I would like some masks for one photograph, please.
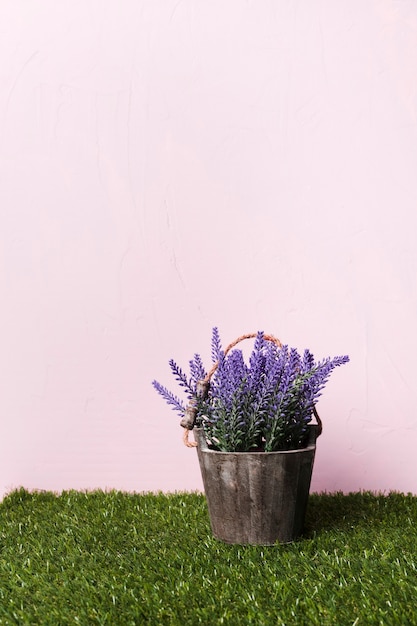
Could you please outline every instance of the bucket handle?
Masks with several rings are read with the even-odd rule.
[[[186,409],[185,414],[180,423],[184,430],[183,441],[186,447],[196,447],[198,443],[189,441],[189,431],[193,429],[195,424],[197,409],[196,402],[192,399]],[[198,381],[197,386],[197,397],[205,398],[207,395],[211,379],[219,365],[219,361],[216,361],[203,380]],[[225,357],[230,350],[234,348],[240,342],[247,339],[256,338],[259,333],[249,333],[240,336],[228,345],[224,351]],[[323,430],[322,421],[317,412],[315,406],[313,406],[313,413],[317,423],[317,428],[316,437],[320,436]],[[269,334],[263,334],[263,338],[274,343],[280,348],[282,348],[282,342],[277,338]]]

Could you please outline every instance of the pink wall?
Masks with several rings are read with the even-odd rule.
[[[350,353],[351,363],[335,373],[318,407],[326,429],[319,443],[313,486],[315,490],[393,489],[417,493],[415,383],[417,376],[417,248],[415,244],[417,187],[417,3],[413,0],[298,0],[291,1],[117,0],[3,0],[0,7],[0,381],[0,495],[17,486],[47,489],[110,487],[139,491],[201,489],[196,453],[183,447],[177,418],[150,387],[152,378],[171,384],[167,361],[171,356],[185,365],[196,350],[209,359],[211,326],[218,325],[226,342],[245,332],[264,329],[298,348],[310,347],[317,357]]]

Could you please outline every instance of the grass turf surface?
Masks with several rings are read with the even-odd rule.
[[[269,547],[225,545],[211,538],[205,498],[199,494],[128,494],[120,492],[64,492],[59,497],[49,492],[31,493],[21,490],[9,494],[0,505],[0,625],[99,625],[126,626],[139,624],[168,625],[311,625],[417,625],[417,496],[393,493],[386,496],[367,493],[310,495],[304,538],[290,545]]]

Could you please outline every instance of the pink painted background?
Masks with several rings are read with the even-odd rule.
[[[349,353],[352,363],[335,372],[318,407],[325,426],[317,451],[313,490],[394,490],[417,492],[416,442],[417,318],[417,2],[413,0],[226,0],[60,0],[2,0],[0,12],[0,495],[15,487],[62,489],[189,490],[202,488],[195,451],[183,448],[178,418],[151,389],[152,378],[172,384],[167,362],[172,356],[184,366],[196,351],[209,362],[211,328],[217,324],[226,344],[242,333],[264,329],[297,348],[309,347],[317,357]]]

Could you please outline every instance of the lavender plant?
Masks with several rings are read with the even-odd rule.
[[[307,444],[308,426],[312,419],[315,404],[321,395],[333,369],[349,361],[349,356],[339,356],[316,362],[308,349],[301,356],[296,349],[285,345],[281,347],[265,338],[262,331],[257,333],[253,350],[247,364],[240,349],[235,349],[225,354],[222,348],[218,330],[214,327],[212,335],[212,358],[217,367],[211,379],[207,398],[197,396],[197,382],[207,377],[201,358],[197,353],[189,363],[191,376],[187,377],[172,358],[169,363],[173,375],[185,392],[189,402],[193,402],[197,407],[197,425],[203,428],[208,442],[215,450],[235,452],[259,450],[272,451],[298,449]],[[153,381],[153,386],[174,410],[183,416],[187,407],[183,402],[157,381]]]

